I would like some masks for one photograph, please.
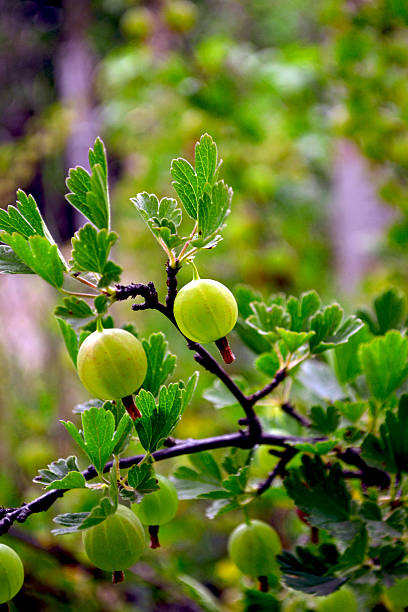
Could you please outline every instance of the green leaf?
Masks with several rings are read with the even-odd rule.
[[[9,234],[3,231],[0,235],[0,239],[11,247],[21,261],[29,267],[32,271],[40,276],[54,287],[58,288],[62,287],[63,279],[64,266],[60,258],[58,250],[56,245],[49,242],[47,238],[37,235],[33,235],[26,240],[23,236],[17,233]]]
[[[121,268],[113,262],[108,260],[109,253],[118,236],[115,232],[109,232],[105,229],[99,230],[87,222],[75,235],[72,239],[72,245],[73,247],[71,264],[76,271],[87,271],[96,273],[100,275],[101,279],[97,286],[103,287],[108,285],[112,282],[118,282],[120,279]]]
[[[192,577],[185,574],[180,574],[177,578],[177,580],[182,586],[185,593],[194,601],[198,604],[200,610],[204,612],[223,612],[212,592]]]
[[[22,261],[10,247],[5,245],[0,245],[0,274],[31,274],[35,273],[24,263]]]
[[[353,423],[357,423],[361,418],[367,408],[367,403],[363,401],[349,402],[338,400],[334,402],[335,407],[340,411],[343,416]]]
[[[143,192],[138,194],[131,200],[153,234],[159,241],[164,240],[165,244],[171,249],[182,243],[182,240],[177,231],[182,219],[182,211],[177,205],[177,200],[170,198],[163,198],[159,201],[156,195]]]
[[[154,452],[170,434],[176,426],[181,416],[183,409],[183,395],[182,390],[178,383],[172,383],[166,388],[164,385],[160,390],[157,404],[156,404],[153,394],[142,389],[136,397],[135,402],[143,416],[135,421],[135,426],[141,443],[146,452]]]
[[[405,318],[407,306],[407,301],[405,295],[397,288],[390,288],[375,298],[374,303],[374,309],[377,317],[378,325],[378,331],[379,335],[383,335],[389,330],[399,328],[403,323]]]
[[[310,414],[313,428],[320,432],[324,434],[328,434],[334,432],[337,428],[340,422],[340,418],[338,414],[337,409],[333,406],[328,406],[326,410],[321,406],[312,406]]]
[[[143,339],[142,342],[147,358],[147,373],[143,385],[143,389],[150,392],[156,397],[161,386],[166,383],[167,379],[173,374],[176,364],[176,356],[168,352],[168,344],[162,331],[150,335],[148,340]]]
[[[75,367],[77,367],[77,357],[79,348],[78,343],[78,339],[75,331],[68,321],[61,318],[57,317],[58,324],[60,328],[68,353]]]
[[[344,392],[340,386],[332,370],[326,363],[315,360],[304,361],[296,374],[296,378],[311,395],[311,403],[317,401],[323,400],[329,403],[333,402],[344,397]],[[305,396],[305,390],[302,390],[303,395]]]
[[[253,589],[246,589],[244,592],[244,608],[243,612],[278,612],[282,609],[279,601],[272,593],[266,593]]]
[[[309,320],[319,309],[321,305],[321,302],[320,298],[314,290],[301,294],[300,298],[297,298],[290,296],[287,301],[287,310],[290,315],[291,319],[290,329],[293,331],[300,332],[308,329],[308,324]]]
[[[296,547],[296,555],[285,551],[277,556],[283,576],[283,582],[290,588],[309,594],[320,596],[325,596],[339,589],[347,580],[347,578],[339,578],[330,574],[331,569],[338,560],[335,549],[328,554],[325,551],[330,547],[322,545],[317,553],[311,551],[305,547]]]
[[[189,460],[195,469],[185,466],[181,466],[175,470],[173,480],[178,492],[179,499],[194,499],[204,494],[221,490],[222,475],[221,471],[212,454],[208,452],[202,452],[190,456]]]
[[[362,455],[367,462],[377,467],[384,468],[393,473],[408,472],[408,395],[404,394],[400,398],[397,416],[390,410],[386,412],[385,422],[380,426],[380,439],[372,434],[368,434],[362,445]]]
[[[91,174],[80,166],[70,169],[66,184],[70,192],[66,196],[67,201],[78,210],[98,228],[109,230],[110,220],[110,209],[108,189],[107,166],[106,154],[102,140],[97,138],[94,145],[94,149],[89,149],[89,159],[91,170]]]
[[[212,454],[208,452],[200,452],[202,453],[197,453],[189,457],[190,461],[199,474],[206,474],[206,477],[210,479],[214,482],[220,482],[222,478],[221,472],[219,467]]]
[[[296,332],[290,331],[280,327],[276,327],[276,332],[282,339],[290,352],[292,353],[299,349],[304,343],[309,341],[313,337],[315,332],[312,331],[308,332]]]
[[[128,473],[128,483],[135,491],[134,501],[139,502],[145,494],[150,493],[159,489],[159,487],[155,472],[151,464],[143,463],[144,464],[132,466]]]
[[[77,464],[77,460],[75,456],[70,456],[66,459],[61,458],[48,465],[48,469],[42,469],[38,470],[40,475],[34,478],[33,482],[45,485],[47,490],[56,489],[61,489],[84,488],[86,483],[84,476],[80,472]]]
[[[83,325],[88,323],[91,319],[95,318],[95,313],[85,300],[74,296],[70,297],[64,297],[62,305],[57,306],[54,313],[56,317],[64,319],[74,327]],[[83,321],[84,318],[87,321]]]
[[[195,391],[198,382],[199,376],[199,372],[195,371],[188,380],[185,386],[183,381],[179,381],[179,385],[182,391],[182,399],[183,405],[182,409],[184,413],[184,411],[191,401]]]
[[[210,387],[204,391],[203,396],[207,401],[211,402],[216,409],[231,407],[237,405],[237,400],[219,379],[215,379],[211,387]],[[247,383],[242,377],[232,376],[233,380],[241,390],[245,392],[247,388]]]
[[[272,342],[277,341],[280,337],[276,331],[276,327],[288,328],[290,322],[289,314],[285,310],[283,306],[278,304],[272,304],[269,308],[266,304],[259,302],[254,302],[250,304],[253,312],[247,320],[248,324],[258,330]]]
[[[358,348],[361,344],[369,342],[373,337],[365,324],[361,329],[351,336],[346,343],[336,346],[333,352],[334,362],[334,368],[337,378],[342,385],[354,381],[362,371],[358,353]]]
[[[84,520],[89,516],[90,512],[80,512],[78,513],[72,513],[60,514],[53,518],[53,521],[57,524],[63,526],[60,528],[51,530],[52,535],[63,535],[68,533],[72,533],[76,532],[80,530]]]
[[[189,162],[181,158],[177,158],[172,161],[171,168],[171,174],[173,179],[173,185],[188,215],[195,220],[197,219],[198,203],[198,197],[199,191],[198,184],[198,180],[194,169]]]
[[[206,510],[206,517],[212,520],[228,512],[236,510],[241,507],[236,499],[218,499],[213,502]]]
[[[218,181],[213,187],[210,195],[206,193],[201,197],[198,203],[198,231],[199,239],[206,239],[216,233],[222,226],[225,219],[228,215],[230,211],[230,207],[233,193],[232,189],[222,181]],[[192,244],[199,246],[195,239]]]
[[[307,455],[302,455],[302,467],[296,469],[292,469],[284,482],[288,494],[294,501],[297,507],[309,515],[308,519],[311,524],[321,528],[329,529],[331,523],[348,521],[351,511],[351,498],[343,478],[340,463],[335,463],[327,468],[319,457],[312,458]]]
[[[368,537],[367,530],[364,524],[362,524],[359,532],[353,540],[350,545],[344,552],[335,568],[335,571],[353,568],[359,566],[364,562],[368,544]]]
[[[272,379],[273,379],[275,375],[279,369],[280,365],[280,361],[278,356],[276,352],[272,349],[271,351],[263,353],[256,359],[255,364],[256,368],[261,372]]]
[[[326,454],[332,450],[336,446],[337,442],[336,440],[329,440],[325,441],[320,441],[313,443],[297,443],[293,446],[300,451],[318,455],[322,455]]]
[[[102,473],[104,467],[116,446],[123,438],[123,433],[128,427],[129,416],[124,414],[115,433],[115,420],[113,415],[110,411],[100,407],[95,406],[90,408],[82,413],[82,436],[71,422],[62,422],[70,434],[88,456],[98,473]]]
[[[378,337],[372,340],[370,343],[361,345],[359,349],[359,355],[362,368],[371,392],[376,399],[380,401],[384,401],[388,399],[393,392],[399,387],[406,378],[408,374],[408,366],[407,362],[408,352],[408,339],[399,332],[393,330],[388,332],[384,337]]]
[[[200,141],[195,144],[195,164],[198,186],[201,193],[207,190],[208,186],[212,186],[214,182],[219,165],[217,159],[217,147],[210,135],[207,133],[201,136]]]
[[[311,330],[315,331],[315,335],[310,340],[309,345],[312,353],[320,353],[336,346],[344,343],[363,326],[363,322],[355,316],[351,316],[343,321],[343,309],[337,304],[331,304],[313,316],[310,323]]]

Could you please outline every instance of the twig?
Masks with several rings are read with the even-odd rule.
[[[264,482],[260,484],[257,490],[257,495],[261,495],[270,487],[274,480],[278,475],[283,477],[286,471],[286,466],[297,453],[298,451],[292,448],[287,448],[281,456],[281,458],[277,464],[267,477]]]
[[[281,407],[284,412],[293,418],[297,421],[302,425],[307,428],[311,427],[311,422],[294,408],[293,405],[288,402],[285,403],[281,405]]]

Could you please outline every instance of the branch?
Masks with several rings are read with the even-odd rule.
[[[155,461],[165,460],[178,456],[191,454],[208,450],[231,447],[249,449],[254,446],[253,440],[250,433],[242,432],[229,434],[196,440],[190,440],[180,441],[171,447],[158,450],[152,454]],[[47,510],[70,489],[50,490],[29,503],[17,508],[0,508],[0,535],[6,533],[15,521],[22,523],[32,514],[43,512]],[[303,438],[262,433],[257,443],[288,448],[290,444],[301,442],[315,442],[323,438]],[[119,465],[121,469],[125,469],[141,462],[145,455],[138,455],[121,459]],[[92,465],[82,472],[86,482],[98,476],[96,470]],[[105,466],[103,471],[107,472],[111,469],[113,461],[109,461]]]
[[[276,477],[279,476],[284,477],[286,470],[286,466],[297,453],[297,450],[289,447],[282,453],[279,461],[275,467],[270,473],[264,482],[260,484],[257,490],[257,495],[261,495],[269,488]]]

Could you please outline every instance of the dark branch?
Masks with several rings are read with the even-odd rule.
[[[238,432],[234,433],[197,440],[180,441],[171,447],[158,450],[153,455],[155,461],[167,460],[173,457],[201,452],[207,450],[231,447],[249,449],[254,446],[250,433]],[[0,509],[0,535],[6,533],[15,521],[23,523],[31,514],[43,512],[47,510],[61,497],[66,493],[67,489],[49,491],[29,503],[17,508],[6,508]],[[306,439],[292,436],[281,436],[263,433],[257,443],[286,448],[291,444],[299,442],[315,442],[322,438],[310,438]],[[121,459],[119,464],[121,469],[125,469],[137,464],[143,459],[144,455],[138,455]],[[86,482],[98,476],[96,470],[92,465],[82,472]],[[112,466],[112,461],[106,464],[103,471],[108,472]]]
[[[283,477],[286,472],[286,466],[297,453],[298,451],[292,448],[287,448],[281,455],[281,457],[274,469],[270,473],[264,482],[260,484],[257,490],[257,495],[262,495],[271,485],[276,477],[280,476]]]
[[[304,416],[301,413],[297,412],[293,405],[288,402],[285,403],[281,405],[281,407],[284,412],[293,418],[297,421],[303,426],[308,428],[311,427],[311,422]]]

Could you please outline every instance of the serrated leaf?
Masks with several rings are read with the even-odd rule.
[[[327,440],[329,441],[320,441],[313,443],[298,443],[294,444],[294,448],[298,449],[300,451],[318,455],[322,455],[326,454],[332,450],[336,446],[337,442],[336,440],[331,440],[333,441]]]
[[[221,228],[225,219],[229,213],[233,192],[222,180],[215,184],[210,193],[204,193],[198,202],[198,232],[199,240],[204,240],[211,236]],[[200,246],[195,239],[192,244]]]
[[[95,318],[95,313],[85,300],[74,296],[63,298],[63,305],[57,306],[54,312],[55,316],[64,319],[74,327],[76,325],[82,325],[88,323],[90,319]]]
[[[336,346],[333,352],[334,362],[334,368],[337,378],[342,385],[354,381],[362,371],[358,353],[358,348],[361,344],[369,342],[373,337],[365,324],[361,329],[351,336],[346,343]]]
[[[286,345],[289,351],[293,353],[299,349],[302,345],[308,341],[313,337],[315,332],[312,331],[308,332],[294,332],[280,327],[276,327],[276,331]]]
[[[340,418],[336,408],[333,406],[329,406],[325,409],[321,406],[312,406],[310,414],[312,422],[312,427],[321,433],[326,434],[334,432],[337,428],[340,422]]]
[[[177,201],[172,198],[163,198],[159,201],[155,194],[148,194],[146,191],[138,194],[131,200],[153,234],[159,241],[163,240],[170,249],[175,247],[183,241],[178,235],[177,229],[181,223],[182,215],[182,211],[177,205]]]
[[[368,405],[367,402],[361,401],[353,402],[349,402],[338,400],[334,402],[335,406],[340,412],[343,416],[353,423],[357,423],[359,421],[366,410]]]
[[[47,486],[49,490],[53,488],[67,489],[80,487],[81,488],[85,486],[85,479],[80,472],[77,464],[77,460],[75,456],[70,456],[66,459],[61,458],[48,465],[48,469],[42,469],[38,470],[40,475],[34,478],[33,482]]]
[[[308,329],[308,324],[309,320],[319,309],[321,305],[321,301],[320,298],[314,290],[301,294],[299,298],[297,298],[290,296],[287,301],[287,310],[291,318],[290,329],[293,331],[300,332]]]
[[[156,397],[161,386],[166,383],[167,379],[173,374],[176,364],[176,356],[170,353],[168,349],[168,344],[162,331],[150,335],[148,339],[143,339],[142,342],[147,358],[147,373],[142,388],[150,392]]]
[[[280,365],[280,361],[278,356],[276,352],[272,349],[271,351],[263,353],[256,359],[255,364],[256,368],[261,372],[272,379],[273,379],[275,375],[279,369]]]
[[[313,316],[310,322],[310,326],[311,330],[315,331],[315,335],[310,339],[309,344],[311,352],[317,354],[344,343],[363,326],[363,322],[355,316],[350,316],[343,321],[343,309],[337,304],[333,304],[328,306]]]
[[[296,554],[285,551],[276,556],[283,574],[282,578],[286,586],[305,593],[321,596],[327,595],[339,589],[341,585],[347,581],[347,578],[338,578],[332,575],[332,569],[338,561],[339,557],[338,552],[334,546],[330,545],[321,545],[317,553],[306,547],[296,547]]]
[[[347,569],[359,566],[364,562],[368,544],[368,537],[367,530],[364,524],[362,524],[359,532],[348,547],[344,552],[335,568],[336,571]]]
[[[207,475],[205,476],[215,482],[221,482],[222,477],[220,469],[212,454],[208,452],[201,452],[190,456],[190,461],[199,473]]]
[[[68,353],[75,367],[77,367],[77,358],[79,346],[78,345],[78,339],[74,329],[69,323],[69,322],[61,318],[57,317],[58,324],[60,328]]]
[[[135,501],[140,501],[143,496],[159,489],[159,487],[155,472],[151,464],[143,463],[144,464],[132,466],[128,473],[128,484],[135,489],[136,496],[135,497]]]
[[[173,180],[173,185],[188,215],[195,220],[197,219],[198,199],[199,190],[198,185],[198,180],[196,175],[194,169],[188,161],[182,158],[177,158],[172,161],[171,168],[171,173]]]
[[[408,339],[399,332],[393,330],[388,332],[384,337],[376,337],[370,343],[361,345],[359,349],[359,355],[362,368],[364,374],[371,392],[376,399],[380,401],[384,401],[388,399],[393,392],[401,385],[408,375],[408,366],[407,362],[408,354]]]
[[[251,305],[251,309],[254,313],[248,317],[247,322],[248,324],[256,329],[265,336],[272,342],[277,341],[280,337],[276,331],[276,327],[286,328],[290,323],[290,318],[282,305],[274,304],[268,307],[266,304],[259,302],[253,302]]]
[[[296,469],[292,469],[284,480],[284,484],[289,495],[294,501],[297,507],[309,515],[308,519],[311,524],[319,527],[329,529],[331,523],[342,522],[349,520],[351,509],[351,498],[343,478],[340,463],[335,463],[327,469],[320,457],[311,458],[307,455],[302,455],[302,467]]]
[[[34,274],[33,270],[26,265],[16,254],[11,247],[4,245],[0,245],[0,274]]]
[[[89,515],[89,512],[82,512],[78,513],[67,513],[58,515],[52,519],[56,524],[64,526],[61,528],[51,530],[52,535],[63,535],[68,533],[72,533],[76,532],[80,529],[83,522]]]
[[[182,392],[183,412],[190,402],[193,396],[198,382],[199,376],[199,372],[195,371],[190,377],[187,382],[185,386],[183,381],[179,381],[179,385],[181,388]]]
[[[217,170],[219,165],[217,158],[217,147],[210,135],[206,133],[201,136],[200,141],[195,144],[195,164],[198,186],[202,194],[205,190],[206,192],[207,186],[212,186],[215,180]]]
[[[94,144],[94,149],[89,151],[89,159],[91,170],[91,174],[80,166],[70,169],[66,184],[70,191],[66,196],[67,200],[99,229],[109,229],[110,221],[110,210],[108,188],[107,166],[106,153],[102,140],[97,138]]]
[[[10,234],[6,232],[0,232],[0,239],[11,247],[21,261],[29,267],[32,271],[40,276],[54,287],[58,289],[63,286],[63,278],[64,266],[60,258],[57,246],[49,242],[47,238],[38,235],[34,235],[26,239],[21,235],[16,233]]]
[[[405,317],[407,306],[406,296],[397,288],[390,288],[375,298],[374,303],[374,308],[378,323],[378,328],[377,333],[380,335],[384,335],[388,330],[397,329],[403,324]]]
[[[135,426],[141,443],[146,452],[154,452],[171,433],[176,426],[181,416],[183,410],[182,391],[178,383],[172,383],[167,387],[163,386],[160,390],[157,404],[156,404],[153,394],[142,389],[136,397],[135,402],[142,415],[143,416],[135,421]]]
[[[333,402],[344,397],[344,392],[337,380],[331,368],[326,363],[315,360],[309,360],[302,363],[296,375],[296,380],[302,384],[304,388],[302,392],[304,396],[307,390],[311,395],[311,402],[323,400],[329,403]]]
[[[106,286],[112,282],[118,282],[120,279],[121,268],[108,259],[111,248],[116,241],[118,237],[115,232],[108,232],[106,229],[98,230],[92,225],[87,222],[75,235],[72,239],[72,259],[71,264],[76,271],[82,271],[93,272],[102,276],[97,286]]]

